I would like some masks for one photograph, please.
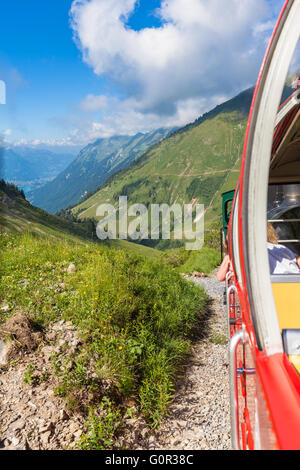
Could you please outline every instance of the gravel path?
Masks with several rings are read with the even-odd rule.
[[[219,302],[217,301],[223,302],[224,283],[219,282],[215,277],[206,277],[204,278],[193,278],[193,282],[197,284],[202,285],[205,289],[207,293],[210,297],[214,298],[217,303]],[[221,322],[223,321],[223,312],[222,315]],[[225,323],[225,318],[224,320],[224,325]]]
[[[193,347],[190,360],[183,375],[179,381],[175,399],[168,418],[164,422],[163,426],[150,439],[150,447],[159,450],[223,450],[231,449],[230,432],[230,417],[228,371],[228,347],[226,337],[226,319],[222,304],[224,284],[218,282],[215,277],[192,279],[196,283],[204,286],[211,299],[209,310],[207,317],[209,333],[205,338],[201,338]]]

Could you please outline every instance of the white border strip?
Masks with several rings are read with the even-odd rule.
[[[271,284],[267,248],[267,229],[266,225],[267,191],[269,179],[269,171],[271,151],[273,139],[274,127],[282,92],[290,63],[299,38],[300,14],[300,0],[295,0],[292,5],[284,24],[276,45],[263,88],[254,130],[249,179],[248,208],[249,219],[251,223],[248,228],[248,239],[249,245],[248,250],[250,279],[255,312],[259,331],[262,336],[267,355],[283,352],[280,330]]]

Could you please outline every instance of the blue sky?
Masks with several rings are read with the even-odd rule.
[[[8,141],[44,142],[84,144],[98,137],[119,134],[133,133],[163,126],[182,125],[194,119],[208,109],[254,83],[268,39],[283,1],[253,0],[227,0],[225,9],[223,0],[139,0],[52,0],[48,2],[37,0],[12,0],[1,4],[0,31],[0,79],[5,81],[7,88],[7,105],[0,105],[0,131]],[[219,11],[222,4],[224,11]]]
[[[82,62],[81,55],[72,38],[72,31],[69,25],[69,12],[71,1],[67,0],[53,0],[49,2],[42,2],[35,0],[15,0],[2,6],[2,14],[0,20],[0,76],[7,84],[7,105],[0,108],[0,124],[2,129],[7,128],[12,129],[12,139],[46,139],[63,137],[66,133],[63,122],[67,114],[74,112],[77,102],[89,93],[95,93],[106,89],[106,80],[98,77]]]

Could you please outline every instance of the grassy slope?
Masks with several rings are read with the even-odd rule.
[[[187,252],[184,248],[172,249],[166,251],[163,255],[163,260],[171,264],[179,273],[191,274],[196,271],[206,274],[210,274],[220,263],[220,252],[215,248],[205,246],[199,251],[195,251]]]
[[[203,290],[186,281],[167,263],[148,259],[124,250],[116,250],[91,243],[81,244],[68,241],[38,238],[29,234],[13,234],[1,233],[0,244],[2,258],[1,271],[0,298],[11,308],[11,315],[15,310],[29,313],[33,321],[44,329],[50,321],[71,320],[81,334],[82,344],[79,351],[70,356],[63,354],[53,357],[53,372],[59,379],[58,394],[65,397],[71,409],[79,408],[90,416],[90,432],[82,440],[83,448],[101,449],[113,442],[113,435],[123,417],[128,411],[128,400],[134,401],[152,426],[156,426],[165,414],[172,396],[178,366],[187,352],[195,325],[204,313],[206,298]],[[66,269],[71,261],[76,265],[76,272],[68,276]],[[4,321],[6,317],[0,313],[0,321]]]
[[[81,239],[92,239],[92,228],[91,224],[81,224],[67,221],[57,216],[51,215],[44,211],[31,205],[28,201],[19,196],[10,197],[4,192],[0,190],[0,230],[8,232],[30,232],[40,236],[66,239],[65,238],[76,240]]]
[[[40,237],[67,240],[77,242],[85,242],[93,240],[97,240],[91,223],[74,223],[46,212],[39,208],[33,206],[19,195],[9,196],[0,189],[0,231],[16,233],[31,233]],[[154,259],[160,257],[160,252],[152,248],[139,245],[123,240],[117,240],[104,243],[112,248],[123,249]]]

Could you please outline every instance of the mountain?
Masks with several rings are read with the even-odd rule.
[[[22,157],[18,153],[12,149],[3,149],[0,154],[0,160],[1,176],[7,180],[13,182],[18,180],[27,181],[38,178],[38,173],[36,170],[35,165]]]
[[[125,169],[120,171],[107,180],[105,184],[89,198],[76,206],[71,210],[80,218],[95,218],[97,208],[100,204],[109,203],[117,207],[119,196],[128,196],[128,204],[137,203],[144,204],[148,207],[151,203],[183,204],[192,203],[205,204],[205,227],[209,228],[216,223],[221,224],[221,193],[235,188],[239,174],[245,134],[254,88],[253,87],[244,91],[233,98],[219,105],[184,127],[175,131],[167,138],[153,146],[142,156]],[[288,85],[284,88],[281,101],[284,102],[293,90]]]
[[[40,188],[28,194],[29,200],[34,204],[52,213],[77,203],[89,193],[93,191],[98,187],[110,176],[119,170],[127,166],[134,161],[153,145],[167,136],[172,132],[170,129],[160,129],[144,134],[140,133],[133,136],[118,136],[100,139],[82,149],[76,159],[62,172],[52,181]]]
[[[221,206],[220,201],[220,193],[234,187],[238,178],[247,119],[254,89],[250,88],[232,99],[218,106],[198,119],[193,123],[175,132],[167,138],[155,145],[142,156],[128,167],[112,176],[95,194],[72,209],[80,217],[95,217],[97,206],[105,202],[117,206],[119,196],[128,196],[128,203],[142,203],[148,205],[152,203],[182,204],[191,202],[205,205],[206,213],[206,223],[211,223],[217,221],[220,215]]]
[[[14,147],[4,147],[0,154],[0,161],[1,177],[6,180],[16,184],[26,192],[42,185],[56,177],[61,171],[67,167],[70,162],[74,160],[75,154],[71,151],[53,151],[46,149],[29,146],[16,146]]]
[[[72,148],[67,151],[67,149],[61,150],[51,150],[42,148],[26,147],[19,147],[18,150],[19,155],[24,159],[35,166],[36,171],[40,177],[45,178],[45,177],[52,178],[56,177],[59,173],[65,169],[74,159],[76,155],[77,151]]]

